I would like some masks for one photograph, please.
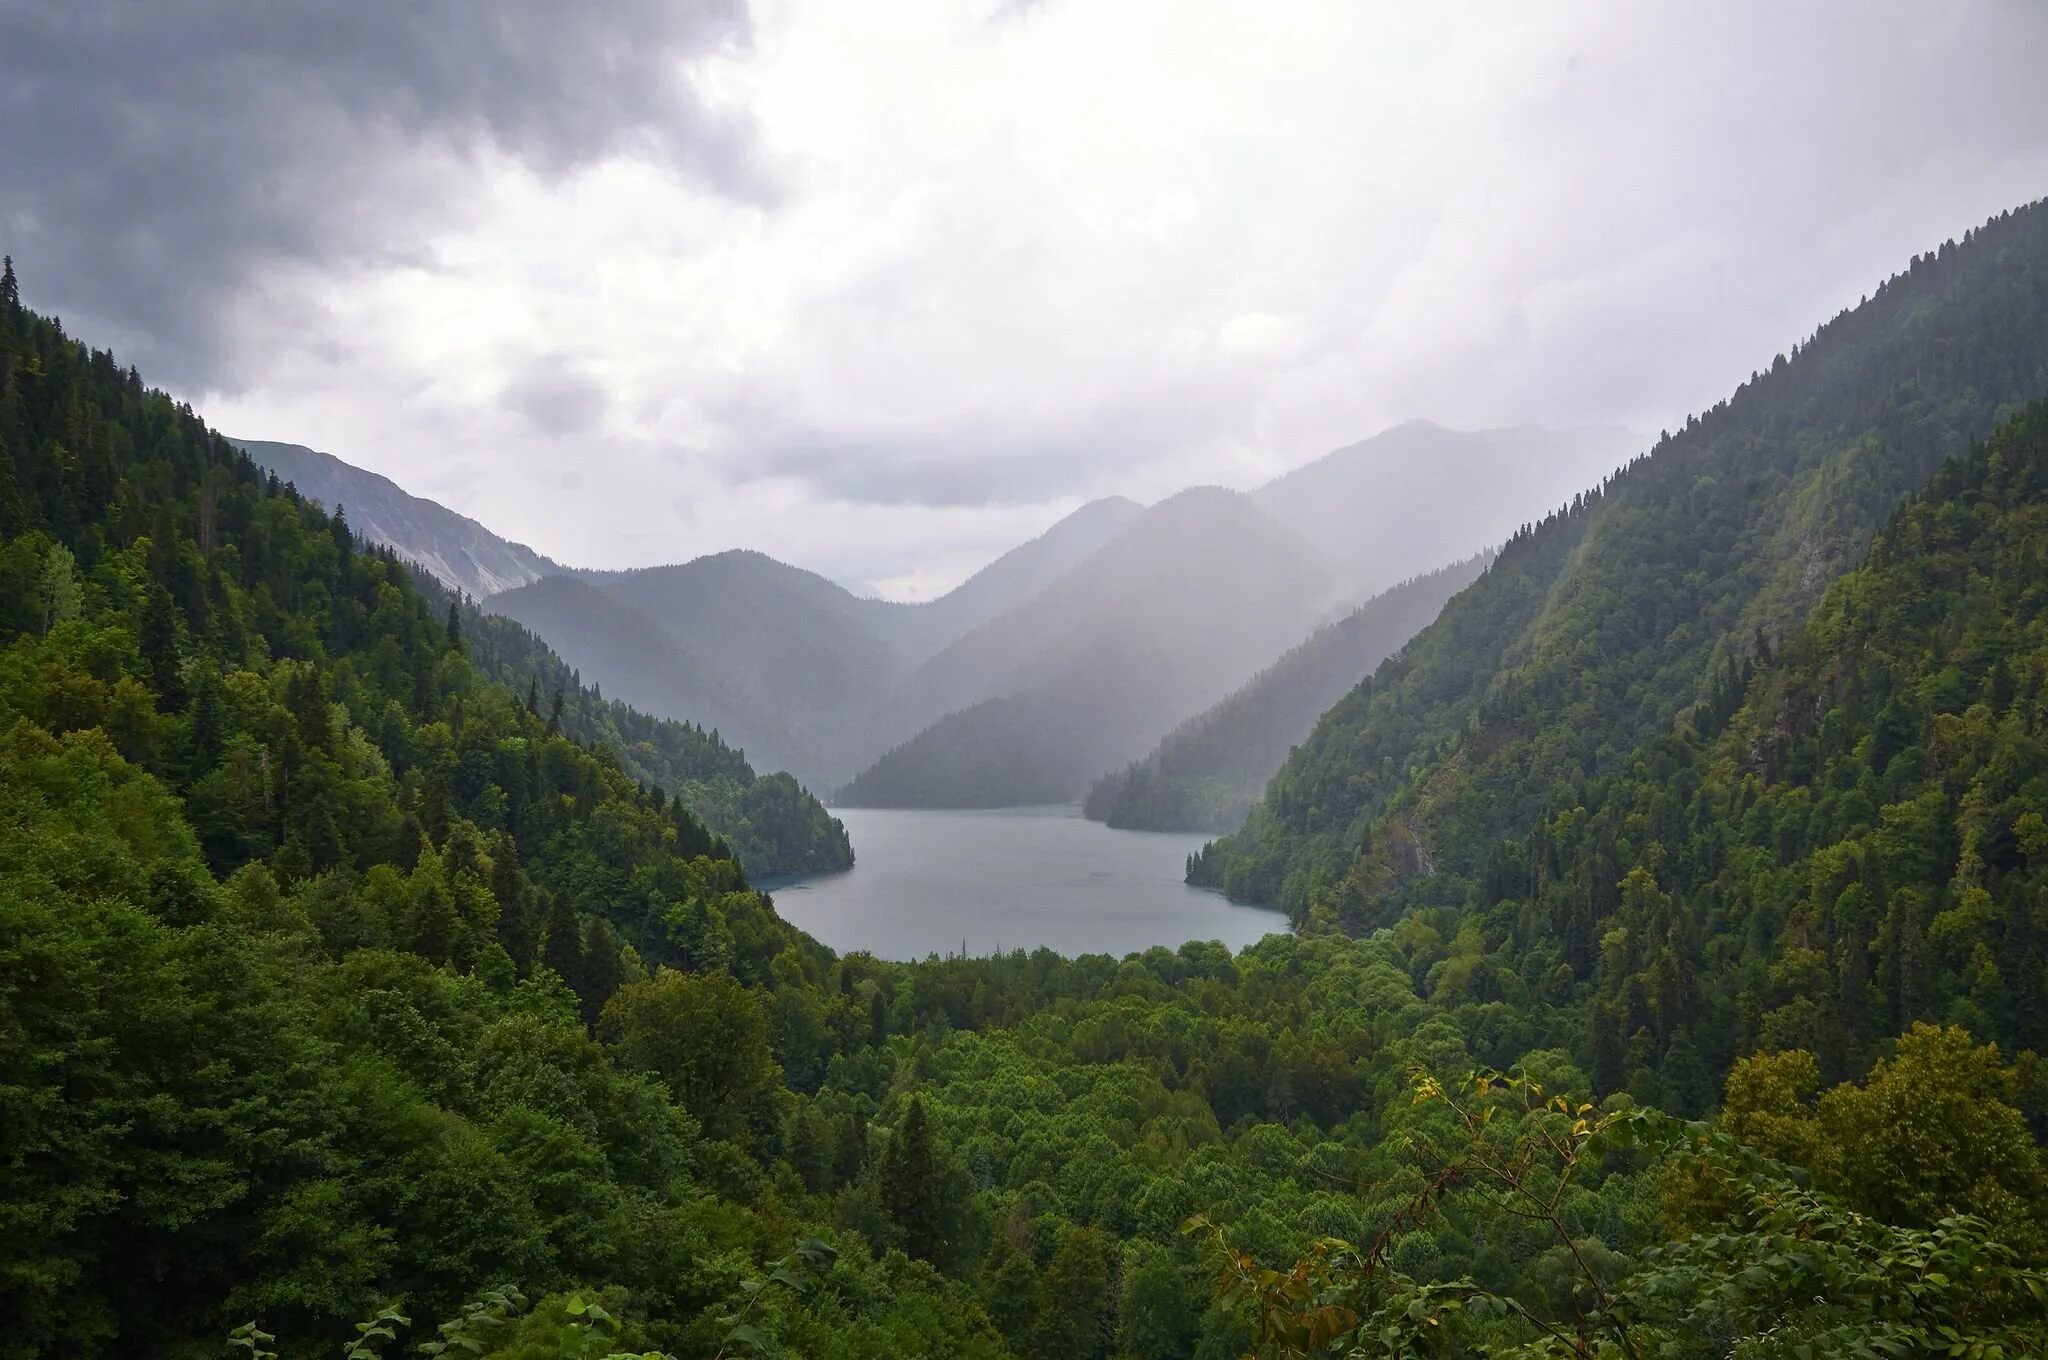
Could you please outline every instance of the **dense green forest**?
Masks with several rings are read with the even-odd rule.
[[[263,476],[186,410],[20,306],[10,269],[0,300],[0,1306],[1,1356],[437,1355],[1129,1358],[1379,1355],[2038,1355],[2048,1334],[2048,1074],[2036,1054],[2048,856],[2042,756],[2048,410],[2033,409],[1951,463],[1844,555],[1862,563],[1747,650],[1705,660],[1684,724],[1554,786],[1463,873],[1358,882],[1334,930],[1112,958],[1039,953],[901,964],[829,953],[786,925],[686,801],[623,764],[636,719],[575,730],[516,632],[495,632]],[[1971,276],[1983,294],[2023,297],[2027,262],[2005,221],[1972,239],[1999,242],[2012,279]],[[1520,539],[1446,617],[1497,579],[1522,581],[1556,528]],[[1927,382],[1976,342],[1953,318],[1934,338]],[[1929,406],[1992,410],[2004,397],[1921,398]],[[2016,364],[2040,326],[1994,335]]]
[[[1224,831],[1236,828],[1290,751],[1311,729],[1318,718],[1363,675],[1398,650],[1439,614],[1446,601],[1479,577],[1493,554],[1484,553],[1401,582],[1317,631],[1224,700],[1176,727],[1143,759],[1094,783],[1084,802],[1084,815],[1118,829]]]

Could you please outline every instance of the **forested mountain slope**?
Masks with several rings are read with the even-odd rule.
[[[717,730],[696,723],[657,717],[583,684],[580,673],[537,636],[510,619],[485,613],[474,601],[461,601],[429,582],[415,582],[430,601],[458,609],[473,663],[485,676],[524,696],[528,708],[548,714],[564,733],[585,745],[603,745],[616,756],[623,770],[638,781],[674,791],[689,810],[726,838],[750,875],[768,877],[851,868],[854,852],[844,827],[788,772],[757,774],[743,752],[724,741]]]
[[[712,957],[746,981],[818,979],[829,957],[776,919],[719,840],[673,797],[627,779],[609,754],[563,735],[559,708],[538,712],[477,672],[454,610],[439,614],[388,550],[365,550],[342,523],[292,495],[191,413],[20,307],[10,266],[0,297],[0,944],[0,1354],[213,1354],[237,1313],[330,1335],[393,1294],[447,1312],[495,1277],[595,1272],[619,1240],[672,1289],[702,1230],[685,1211],[695,1129],[658,1081],[608,1065],[582,1028],[614,992],[659,962]]]
[[[1363,677],[1437,617],[1446,601],[1477,578],[1492,558],[1490,551],[1403,582],[1369,600],[1348,615],[1320,629],[1223,701],[1177,726],[1144,759],[1096,782],[1084,803],[1085,814],[1119,829],[1225,831],[1237,827],[1292,747],[1306,736],[1320,715]]]
[[[257,463],[322,507],[342,509],[352,530],[429,573],[418,585],[439,605],[458,604],[471,635],[481,643],[478,665],[488,677],[549,704],[560,692],[562,729],[583,742],[604,742],[617,754],[629,775],[675,790],[695,814],[725,835],[750,871],[762,875],[846,868],[853,858],[843,830],[790,775],[758,776],[725,734],[740,740],[756,728],[780,737],[781,726],[701,672],[679,648],[667,649],[654,665],[628,671],[659,678],[650,696],[614,693],[637,704],[639,711],[606,699],[582,684],[581,665],[609,672],[609,648],[660,634],[590,589],[560,565],[434,502],[411,496],[384,478],[300,445],[231,440]],[[545,579],[545,598],[567,597],[546,617],[561,623],[552,631],[580,657],[573,669],[532,632],[464,603]]]
[[[1561,789],[1611,770],[1700,699],[1718,668],[1796,625],[1831,577],[1859,555],[1890,506],[2009,411],[2048,390],[2048,214],[2038,204],[2006,214],[1925,256],[1741,388],[1603,485],[1511,539],[1482,580],[1452,601],[1438,621],[1329,711],[1276,777],[1239,834],[1215,843],[1190,872],[1238,896],[1284,904],[1299,917],[1364,922],[1407,878],[1434,876],[1446,896],[1479,872],[1501,838],[1521,836]]]
[[[417,1354],[1086,1360],[1345,1354],[1758,1356],[2036,1352],[2047,1333],[2041,1065],[1922,1024],[1865,1071],[1861,1035],[1928,1013],[2017,1026],[2042,877],[2039,806],[2042,416],[1937,482],[1817,616],[1814,635],[1718,682],[1707,710],[1729,726],[1673,768],[1766,762],[1732,816],[1673,822],[1662,776],[1551,818],[1539,842],[1573,865],[1572,832],[1615,807],[1618,849],[1663,826],[1666,846],[1737,844],[1768,890],[1727,898],[1729,931],[1701,933],[1703,1014],[1760,974],[1776,992],[1731,1006],[1771,1052],[1733,1065],[1718,1131],[1568,1099],[1612,1080],[1690,1100],[1719,1077],[1719,1054],[1657,1052],[1657,1027],[1685,1001],[1693,893],[1625,878],[1591,979],[1554,954],[1569,925],[1540,920],[1551,855],[1500,854],[1491,911],[1421,905],[1375,937],[1276,936],[1238,955],[1200,943],[1118,959],[1035,954],[898,965],[830,954],[784,924],[680,799],[638,783],[572,731],[618,731],[691,772],[731,768],[731,753],[582,693],[490,681],[537,668],[524,633],[474,616],[257,470],[191,413],[20,307],[10,267],[0,285],[0,1317],[4,1359]],[[1867,1028],[1835,1043],[1832,994],[1812,980],[1877,920]],[[1564,1104],[1468,1071],[1512,1065]],[[1806,722],[1812,682],[1840,708]]]
[[[1594,995],[1592,1073],[1596,1089],[1628,1088],[1644,1101],[1688,1112],[1707,1107],[1729,1062],[1751,1049],[1811,1051],[1827,1081],[1861,1071],[1884,1042],[1920,1019],[1956,1024],[2013,1049],[2048,1049],[2048,404],[2038,405],[1941,470],[1926,490],[1887,520],[1862,567],[1835,582],[1806,620],[1758,656],[1728,659],[1686,721],[1598,778],[1554,789],[1547,813],[1495,847],[1475,882],[1475,919],[1497,949],[1462,984],[1485,988],[1484,972],[1509,969],[1543,987],[1588,983]]]
[[[474,520],[430,500],[411,495],[385,477],[354,466],[334,456],[299,445],[269,441],[232,440],[258,464],[329,510],[342,509],[357,535],[391,548],[404,560],[418,565],[444,584],[479,598],[562,572],[565,568],[524,545],[502,538]]]
[[[872,703],[908,665],[888,629],[887,617],[902,606],[856,597],[828,580],[755,552],[735,551],[699,558],[685,564],[621,572],[578,573],[574,579],[553,578],[490,598],[485,607],[544,637],[596,684],[636,707],[713,727],[762,766],[790,770],[805,782],[826,786],[852,763],[844,753],[846,715]]]
[[[1200,487],[1161,502],[1027,604],[980,627],[918,667],[864,725],[878,737],[914,733],[839,793],[843,803],[897,806],[997,806],[1078,798],[1094,779],[1146,750],[1176,718],[1201,710],[1303,635],[1328,604],[1337,585],[1327,561],[1239,493]],[[932,713],[948,715],[920,731],[913,724]]]
[[[691,715],[688,720],[716,732],[727,743],[769,766],[777,765],[777,754],[797,744],[785,724],[754,696],[735,691],[699,648],[676,638],[649,617],[590,580],[573,574],[550,578],[481,604],[490,616],[542,638],[566,659],[571,657],[578,677],[609,697],[650,713]]]

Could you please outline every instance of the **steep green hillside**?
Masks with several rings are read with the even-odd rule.
[[[1548,813],[1494,849],[1476,883],[1477,918],[1501,946],[1479,969],[1510,969],[1544,987],[1585,986],[1595,999],[1591,1055],[1594,1084],[1681,1111],[1706,1108],[1731,1058],[1757,1048],[1811,1050],[1828,1080],[1862,1070],[1880,1044],[1919,1019],[1955,1024],[2014,1048],[2048,1049],[2048,404],[2035,406],[1972,453],[1950,463],[1880,531],[1865,566],[1835,582],[1806,621],[1760,657],[1727,662],[1688,721],[1597,780],[1553,791]]]
[[[1287,755],[1338,698],[1437,617],[1445,602],[1479,576],[1493,556],[1488,553],[1400,583],[1316,632],[1226,699],[1172,730],[1146,758],[1094,784],[1084,804],[1085,815],[1119,829],[1221,831],[1236,828]]]
[[[230,1325],[253,1314],[327,1340],[395,1294],[443,1315],[492,1281],[599,1277],[713,1303],[729,1286],[700,1269],[708,1236],[746,1252],[753,1220],[706,1221],[693,1168],[702,1136],[733,1138],[766,1118],[767,1003],[704,997],[742,1029],[713,1040],[725,1074],[685,1112],[660,1080],[608,1062],[584,1025],[657,964],[715,962],[741,986],[817,987],[831,960],[750,893],[730,852],[684,806],[563,733],[558,709],[535,709],[479,673],[456,611],[437,611],[387,550],[365,550],[341,522],[294,497],[184,409],[19,306],[10,266],[0,309],[0,1013],[0,1355],[218,1354]]]
[[[1795,625],[1828,581],[1859,554],[1892,505],[2006,413],[2048,390],[2048,211],[2037,204],[2005,215],[1924,257],[1740,389],[1607,482],[1509,541],[1484,579],[1452,602],[1433,626],[1330,710],[1278,774],[1241,832],[1214,845],[1191,869],[1192,880],[1288,907],[1298,918],[1364,923],[1395,890],[1455,901],[1502,837],[1520,835],[1560,790],[1609,770],[1702,699],[1716,670]]]

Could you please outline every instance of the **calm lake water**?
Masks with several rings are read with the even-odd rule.
[[[857,865],[844,873],[765,883],[781,915],[837,951],[867,950],[887,959],[905,960],[963,951],[976,955],[1045,946],[1068,956],[1093,951],[1115,955],[1194,940],[1220,940],[1234,950],[1289,927],[1282,913],[1232,904],[1219,895],[1183,884],[1185,859],[1207,839],[1203,835],[1114,831],[1081,817],[1077,807],[1057,807],[963,811],[833,809],[852,837]]]

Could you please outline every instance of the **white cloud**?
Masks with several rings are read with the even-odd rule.
[[[2020,4],[1719,6],[1678,15],[1602,6],[1276,6],[1056,0],[1011,13],[922,0],[878,6],[776,1],[755,7],[748,44],[722,46],[687,67],[697,106],[745,126],[773,198],[737,196],[679,168],[622,150],[567,170],[498,150],[421,150],[442,173],[432,217],[393,216],[408,238],[335,266],[316,256],[265,262],[239,297],[241,389],[204,397],[207,414],[232,433],[310,443],[371,467],[567,561],[617,567],[748,545],[861,585],[929,594],[1094,494],[1157,496],[1198,480],[1245,485],[1408,416],[1458,423],[1613,421],[1653,431],[1712,401],[1907,258],[2048,184],[2048,90],[2034,75],[2048,23]]]

